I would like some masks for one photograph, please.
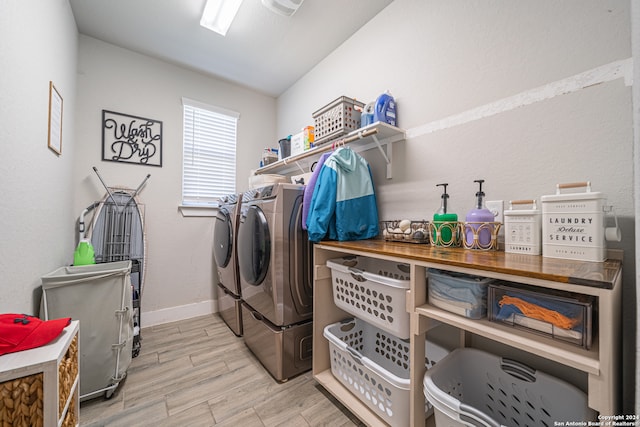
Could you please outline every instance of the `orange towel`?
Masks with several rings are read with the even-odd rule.
[[[510,304],[515,306],[527,317],[547,322],[564,329],[571,329],[580,322],[580,319],[572,319],[556,311],[550,310],[528,302],[516,297],[505,295],[501,299],[498,304],[502,307],[505,304]]]

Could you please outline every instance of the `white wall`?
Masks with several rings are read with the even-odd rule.
[[[640,177],[637,171],[640,170],[640,85],[636,84],[633,87],[633,109],[634,131],[634,177],[636,225],[636,230],[635,239],[637,247],[640,242],[640,227],[638,226],[640,219]],[[633,69],[634,82],[640,82],[640,5],[636,2],[632,2],[631,7],[632,45],[632,49],[634,61],[634,71]],[[640,312],[637,311],[640,304],[640,292],[638,292],[638,283],[640,283],[640,271],[636,270],[635,282],[636,284],[636,303],[635,307],[636,313],[636,345],[635,349],[636,361],[635,388],[635,409],[634,413],[640,414]],[[640,258],[640,253],[636,252],[636,266]]]
[[[533,198],[553,193],[556,183],[591,180],[594,191],[603,191],[621,219],[624,241],[610,246],[625,249],[623,326],[624,382],[625,409],[633,413],[635,334],[635,263],[631,81],[630,2],[615,0],[587,0],[516,2],[505,0],[477,1],[396,0],[278,99],[278,135],[286,135],[312,122],[311,113],[342,94],[367,102],[389,88],[398,102],[399,126],[407,130],[408,140],[394,145],[393,180],[386,181],[381,157],[374,149],[365,155],[372,165],[382,219],[429,219],[440,204],[437,183],[448,182],[452,208],[462,217],[472,206],[476,188],[472,180],[483,178],[488,201]],[[495,107],[499,113],[484,118],[482,107]],[[583,84],[584,73],[595,78],[596,85]],[[576,89],[569,93],[548,91],[556,87]],[[462,121],[451,124],[444,119],[458,114]],[[539,94],[548,95],[544,100],[533,102]],[[602,77],[612,71],[614,78]]]
[[[74,135],[77,49],[77,32],[74,19],[67,0],[36,0],[32,1],[9,0],[0,2],[0,115],[0,221],[0,313],[38,313],[40,277],[70,262],[74,248],[74,226],[72,165],[75,159],[75,140]],[[49,86],[52,80],[63,99],[62,142],[62,155],[58,156],[47,147]]]
[[[347,95],[367,102],[389,88],[398,101],[400,127],[410,131],[430,123],[620,60],[630,58],[629,3],[617,1],[516,2],[496,1],[492,2],[396,0],[388,7],[278,99],[278,133],[283,135],[312,122],[311,113],[337,96]],[[477,121],[411,138],[394,148],[395,166],[393,181],[377,180],[381,195],[383,216],[392,218],[405,211],[416,217],[431,216],[438,206],[439,195],[434,183],[450,181],[451,203],[461,214],[470,209],[475,191],[473,178],[485,178],[488,199],[512,199],[550,194],[556,182],[591,179],[595,190],[605,191],[621,215],[632,216],[631,191],[631,139],[630,88],[620,79],[612,82]],[[377,162],[376,154],[370,154],[372,162]]]
[[[77,137],[78,141],[74,169],[75,212],[78,216],[83,208],[102,198],[105,191],[91,167],[96,166],[108,186],[122,185],[135,189],[147,174],[152,175],[139,197],[144,204],[147,239],[147,273],[142,300],[142,324],[147,325],[194,316],[215,311],[213,282],[217,276],[212,254],[213,217],[183,217],[177,208],[181,200],[182,146],[182,96],[241,113],[238,125],[238,149],[237,182],[239,191],[247,190],[249,170],[256,167],[266,141],[275,141],[275,99],[221,80],[215,79],[81,35],[79,44]],[[101,161],[102,109],[163,121],[163,166],[156,167]]]

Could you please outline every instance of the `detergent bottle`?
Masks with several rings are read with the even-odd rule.
[[[379,96],[375,102],[374,109],[374,113],[373,122],[384,122],[393,126],[397,126],[397,122],[396,105],[395,101],[392,95],[387,91]]]
[[[364,127],[374,123],[374,111],[375,103],[373,102],[369,102],[371,103],[366,104],[361,115],[361,127]]]
[[[474,182],[479,184],[479,189],[476,193],[476,204],[474,209],[470,210],[465,219],[469,224],[465,224],[465,247],[470,248],[488,248],[491,242],[493,231],[493,225],[494,217],[493,213],[484,206],[484,198],[485,194],[482,190],[482,185],[485,180],[474,180]],[[477,234],[477,242],[473,241]],[[481,224],[483,223],[491,223],[489,224]]]
[[[447,213],[449,195],[447,192],[448,183],[442,183],[435,186],[443,186],[443,193],[441,196],[441,205],[437,212],[433,216],[433,221],[434,229],[432,234],[432,238],[436,245],[443,246],[450,246],[457,242],[457,225],[458,217],[456,213]]]
[[[90,265],[95,264],[95,256],[94,249],[89,240],[83,238],[79,243],[74,253],[74,259],[73,266],[86,265]]]

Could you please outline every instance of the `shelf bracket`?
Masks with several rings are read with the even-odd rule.
[[[305,173],[305,169],[301,166],[298,159],[294,160],[293,159],[293,164],[295,164],[301,172],[301,173]],[[283,160],[283,165],[287,165],[289,164],[287,160],[289,160],[286,158],[284,159]]]
[[[392,162],[391,164],[392,156],[392,144],[387,143],[385,144],[386,148],[386,153],[376,135],[372,135],[373,140],[380,151],[386,163],[386,179],[392,179]]]
[[[298,161],[295,161],[295,165],[300,169],[301,173],[305,173],[305,169],[302,167]]]

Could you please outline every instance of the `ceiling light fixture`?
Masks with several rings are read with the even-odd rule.
[[[207,0],[200,22],[201,26],[225,36],[230,26],[236,15],[243,0]]]
[[[285,16],[292,16],[302,4],[304,0],[262,0],[262,4],[266,7],[272,11]]]

